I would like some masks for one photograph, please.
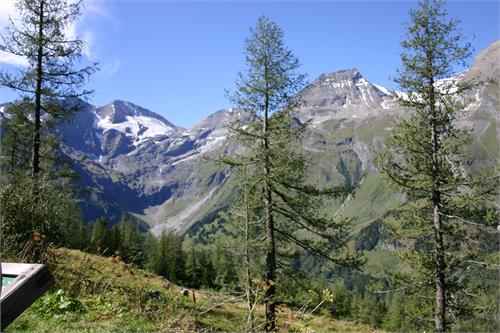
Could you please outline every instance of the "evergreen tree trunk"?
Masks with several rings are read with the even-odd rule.
[[[31,172],[34,179],[37,178],[40,168],[39,164],[40,160],[40,145],[41,115],[41,102],[42,88],[43,70],[42,66],[43,62],[43,48],[44,42],[43,43],[44,14],[44,1],[40,1],[39,14],[38,37],[37,62],[36,69],[36,73],[35,104],[34,126],[32,156],[32,168]]]
[[[270,168],[269,154],[265,153],[265,160],[264,171],[265,179],[264,184],[265,206],[266,230],[266,240],[267,244],[266,255],[266,290],[264,299],[265,303],[266,325],[266,331],[271,332],[276,330],[275,297],[276,289],[275,285],[276,267],[276,251],[275,247],[274,222],[272,210],[272,193],[268,182],[269,178]],[[264,151],[269,151],[269,141],[267,132],[269,111],[269,99],[267,83],[267,69],[265,66],[265,72],[264,76],[266,83],[265,102],[263,120],[263,145]]]
[[[271,200],[271,193],[266,183],[266,185],[266,237],[267,242],[266,257],[266,290],[264,299],[265,301],[266,325],[266,331],[270,332],[275,331],[276,327],[275,300],[274,301],[276,290],[275,286],[276,254],[275,247],[274,224],[273,216],[270,210]]]
[[[436,298],[436,305],[435,326],[437,332],[444,332],[446,328],[446,320],[445,316],[446,312],[446,301],[445,264],[444,253],[443,234],[441,229],[442,223],[439,205],[440,201],[440,195],[437,191],[433,193],[434,215],[434,232],[435,254],[435,261],[436,271],[435,276]]]
[[[248,192],[246,184],[244,190],[245,220],[245,249],[246,271],[246,278],[247,282],[246,289],[247,298],[248,316],[248,327],[250,332],[253,332],[254,328],[254,318],[253,309],[255,301],[254,290],[252,281],[252,277],[250,265],[251,265],[250,252],[250,238],[251,240],[250,231],[250,220],[249,216],[250,212],[248,200]]]
[[[432,46],[427,54],[429,81],[428,85],[429,93],[428,99],[429,103],[431,119],[432,170],[431,172],[433,184],[432,194],[433,216],[434,241],[435,261],[435,284],[436,294],[435,327],[437,332],[444,332],[446,324],[446,293],[444,249],[442,225],[442,218],[440,208],[442,204],[441,199],[441,194],[439,190],[441,184],[439,178],[440,173],[439,166],[439,155],[441,155],[438,133],[436,96],[434,76],[433,51]]]
[[[445,331],[446,323],[446,297],[445,266],[444,249],[442,225],[442,218],[440,210],[441,204],[441,195],[439,189],[439,163],[438,159],[439,151],[439,145],[436,125],[437,113],[436,115],[434,83],[431,78],[430,85],[431,94],[430,97],[431,102],[432,126],[431,132],[432,138],[432,172],[434,184],[432,193],[433,215],[434,242],[435,258],[435,274],[436,304],[435,325],[437,333]]]

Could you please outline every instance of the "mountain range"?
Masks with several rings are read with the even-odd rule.
[[[86,222],[105,216],[113,223],[117,223],[122,214],[127,214],[157,235],[163,230],[172,230],[180,233],[193,232],[216,219],[219,211],[228,207],[235,191],[230,171],[212,158],[233,152],[238,147],[228,139],[225,126],[230,119],[245,116],[240,109],[225,109],[216,112],[189,129],[176,126],[160,115],[127,101],[118,100],[99,108],[80,100],[67,101],[79,110],[71,120],[57,130],[62,139],[61,149],[73,162],[73,167],[81,176],[78,183],[82,198],[80,202]],[[409,113],[396,101],[399,93],[371,83],[355,68],[331,73],[322,74],[308,85],[299,96],[303,102],[297,112],[297,121],[310,122],[303,141],[304,148],[311,153],[311,181],[330,185],[346,183],[357,186],[357,194],[343,202],[332,202],[326,210],[331,214],[357,218],[359,228],[372,228],[380,217],[403,202],[404,196],[385,186],[374,162],[374,153],[389,135],[396,117],[404,117]],[[500,77],[499,64],[500,40],[479,53],[470,69],[454,77],[442,80],[441,84],[479,78],[483,83],[465,96],[471,103],[458,120],[460,126],[472,129],[473,137],[470,161],[463,161],[471,168],[481,168],[496,165],[498,157],[499,83]],[[6,105],[0,107],[0,117],[6,118]]]

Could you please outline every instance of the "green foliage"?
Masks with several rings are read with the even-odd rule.
[[[186,286],[194,288],[204,287],[207,288],[212,288],[217,285],[217,281],[216,277],[217,273],[212,262],[212,261],[206,251],[195,249],[195,245],[193,241],[188,241],[187,250],[185,253],[185,265],[184,278]]]
[[[80,213],[78,215],[69,177],[71,174],[63,163],[57,145],[59,139],[53,135],[53,127],[66,119],[77,107],[66,105],[61,99],[71,97],[86,96],[90,91],[81,90],[88,76],[96,70],[95,64],[76,69],[74,65],[78,62],[84,47],[82,40],[72,40],[65,35],[66,27],[80,17],[82,1],[73,2],[50,0],[18,0],[16,6],[19,16],[17,20],[11,20],[8,28],[0,41],[0,50],[25,58],[28,62],[28,66],[12,71],[0,71],[0,85],[15,90],[20,95],[20,100],[9,105],[7,110],[12,115],[5,123],[6,132],[2,139],[2,154],[0,158],[1,203],[0,207],[3,216],[2,231],[3,235],[2,256],[19,260],[46,262],[48,255],[47,249],[61,244],[79,246],[78,241],[70,235],[72,231],[82,231]]]
[[[475,285],[471,266],[466,263],[481,257],[477,245],[472,245],[479,234],[488,233],[488,226],[484,217],[488,210],[488,197],[495,185],[488,184],[488,177],[477,177],[465,171],[464,162],[468,158],[465,149],[471,142],[471,134],[457,126],[456,119],[467,105],[467,101],[461,94],[474,86],[472,82],[448,80],[438,81],[452,75],[457,66],[464,65],[471,52],[470,43],[465,42],[458,28],[458,21],[448,19],[442,0],[424,0],[410,14],[411,21],[405,38],[402,42],[403,51],[401,55],[402,65],[395,80],[405,94],[400,96],[400,103],[411,110],[410,116],[396,120],[396,127],[378,159],[382,172],[392,185],[406,193],[410,202],[402,211],[398,233],[401,239],[408,240],[408,246],[400,250],[402,256],[412,269],[406,272],[395,272],[389,279],[393,288],[404,289],[406,294],[418,300],[421,321],[429,323],[434,318],[436,331],[448,330],[451,323],[461,317],[471,317],[473,313],[475,291],[479,286]]]
[[[172,232],[166,232],[165,230],[157,240],[153,237],[148,237],[147,242],[147,267],[157,274],[169,279],[171,281],[177,283],[184,281],[185,277],[185,258],[182,249],[182,244],[179,238]]]
[[[125,216],[123,216],[119,224],[114,226],[111,230],[110,236],[112,252],[119,255],[125,262],[141,266],[143,259],[144,236],[138,225]]]
[[[417,305],[411,295],[406,295],[403,293],[393,293],[388,300],[388,307],[387,312],[384,318],[382,327],[387,330],[396,332],[411,331],[419,331],[427,329],[432,329],[432,324],[418,319],[420,312]]]
[[[353,298],[352,305],[352,317],[361,322],[372,326],[377,328],[381,327],[384,317],[386,314],[386,308],[384,302],[369,294],[367,292],[362,296],[357,295]]]
[[[28,119],[29,113],[30,102],[28,98],[8,106],[10,117],[7,121],[2,121],[2,135],[1,140],[2,148],[0,158],[0,168],[2,175],[22,174],[27,172],[31,155],[31,145],[33,126],[33,122]]]
[[[65,319],[67,313],[74,313],[78,314],[83,313],[85,309],[81,302],[77,299],[69,295],[68,293],[61,289],[54,292],[44,296],[36,301],[32,306],[34,310],[40,314],[42,318],[46,319],[50,318],[54,316],[61,319]]]
[[[89,248],[91,252],[109,256],[115,255],[120,257],[124,261],[139,266],[143,265],[144,258],[145,240],[139,226],[124,215],[119,223],[111,227],[106,219],[102,217],[93,222],[91,225]],[[84,233],[83,229],[81,232]]]
[[[345,197],[350,190],[345,186],[335,188],[319,189],[306,182],[309,159],[305,151],[298,149],[307,124],[301,124],[294,116],[300,101],[296,96],[304,87],[305,76],[299,72],[300,63],[297,57],[284,45],[284,34],[277,24],[265,17],[260,17],[245,43],[246,71],[240,74],[236,84],[236,90],[229,95],[230,100],[247,113],[247,118],[234,120],[228,127],[231,139],[244,147],[244,152],[220,159],[234,169],[246,168],[245,172],[252,181],[257,208],[252,210],[261,211],[262,217],[249,219],[255,221],[261,221],[265,236],[265,277],[267,288],[265,297],[267,321],[265,330],[272,331],[276,325],[274,300],[277,281],[277,268],[293,266],[293,257],[299,248],[317,257],[326,258],[339,264],[356,266],[361,263],[357,255],[348,252],[346,244],[349,237],[349,221],[334,221],[330,218],[319,213],[327,194],[338,198]],[[288,275],[281,273],[282,279]]]
[[[108,221],[105,218],[101,217],[93,223],[92,227],[90,243],[91,248],[93,252],[101,254],[109,254],[110,250],[111,233],[110,233]]]
[[[233,290],[238,287],[241,286],[238,274],[239,273],[243,274],[245,266],[241,261],[239,262],[235,260],[235,257],[233,252],[223,244],[216,243],[213,253],[215,273],[216,273],[215,282],[218,287]]]
[[[351,317],[352,307],[352,297],[348,290],[345,287],[343,283],[338,283],[333,286],[331,292],[327,289],[328,293],[323,292],[323,298],[327,300],[325,308],[326,312],[333,316],[335,318],[340,318],[345,319]]]
[[[75,226],[83,223],[72,194],[64,183],[59,185],[49,179],[41,178],[35,180],[31,177],[18,175],[12,178],[7,182],[2,184],[0,191],[0,209],[2,213],[2,222],[1,226],[2,238],[2,258],[18,261],[31,262],[47,262],[49,254],[47,250],[55,246],[66,245],[67,236]]]
[[[218,285],[231,288],[244,287],[247,297],[247,308],[251,313],[253,306],[253,302],[259,297],[258,290],[252,281],[263,278],[263,269],[264,247],[261,240],[263,236],[263,219],[261,205],[258,199],[259,195],[258,184],[251,179],[247,168],[243,167],[233,169],[234,175],[238,178],[236,182],[238,192],[228,211],[219,213],[224,223],[222,231],[215,235],[215,249],[214,254]]]

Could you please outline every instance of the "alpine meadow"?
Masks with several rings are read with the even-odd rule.
[[[2,266],[1,331],[16,332],[500,332],[500,261],[498,185],[500,78],[499,2],[447,2],[440,0],[397,2],[206,2],[63,0],[5,0],[0,6],[0,245]],[[42,264],[51,283],[46,288],[23,273],[10,274],[8,268],[23,264]],[[128,96],[160,109],[159,113],[120,98],[102,106],[92,104]],[[381,81],[391,78],[382,85],[370,82],[354,65]],[[221,103],[220,109],[206,117],[201,110]],[[192,115],[202,120],[190,125]]]

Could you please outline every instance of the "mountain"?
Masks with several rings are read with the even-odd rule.
[[[224,121],[236,113],[231,110],[221,110],[189,130],[174,125],[154,112],[125,101],[115,101],[103,107],[95,107],[80,100],[75,100],[71,106],[77,103],[78,111],[70,122],[60,128],[59,133],[64,141],[62,151],[73,160],[75,168],[81,176],[80,185],[84,199],[82,203],[85,220],[93,220],[100,216],[105,215],[115,224],[123,213],[127,213],[150,226],[158,233],[163,229],[161,225],[168,219],[169,228],[177,230],[184,226],[184,220],[196,213],[203,206],[217,196],[216,192],[224,183],[227,173],[219,168],[216,163],[205,160],[202,156],[226,149]]]
[[[364,118],[378,114],[383,113],[383,110],[390,109],[390,105],[394,98],[388,89],[378,86],[372,84],[365,79],[357,69],[350,69],[332,73],[322,74],[309,85],[302,93],[300,97],[303,101],[300,111],[301,115],[305,118],[312,119],[316,122],[320,122],[323,120],[335,119]]]
[[[57,130],[64,140],[61,150],[74,161],[74,168],[81,176],[79,183],[82,196],[81,205],[87,222],[105,214],[115,224],[123,213],[128,214],[157,234],[166,229],[184,232],[196,233],[202,226],[215,220],[219,211],[230,204],[234,191],[229,170],[214,162],[214,157],[234,152],[238,147],[227,139],[225,124],[232,119],[246,116],[240,109],[219,110],[190,129],[178,127],[156,113],[126,101],[115,101],[105,106],[96,107],[80,100],[69,100],[67,106],[78,106],[74,119]],[[345,202],[332,202],[327,209],[329,213],[357,218],[358,232],[379,230],[375,244],[383,244],[383,233],[377,223],[387,212],[399,206],[405,200],[404,196],[386,187],[380,176],[374,163],[374,151],[381,146],[389,134],[395,117],[408,115],[408,111],[400,107],[396,97],[399,93],[371,83],[355,68],[322,74],[308,85],[299,96],[301,103],[297,111],[297,120],[311,122],[304,139],[304,147],[312,154],[311,181],[331,185],[345,183],[358,186],[356,196],[348,198]],[[494,165],[498,159],[498,135],[499,78],[498,59],[500,40],[479,54],[469,70],[454,77],[443,80],[437,84],[443,86],[466,79],[479,79],[484,82],[466,97],[473,102],[458,120],[460,126],[473,129],[472,158],[464,162],[471,168],[483,168]],[[0,105],[0,114],[4,119],[5,107]]]

